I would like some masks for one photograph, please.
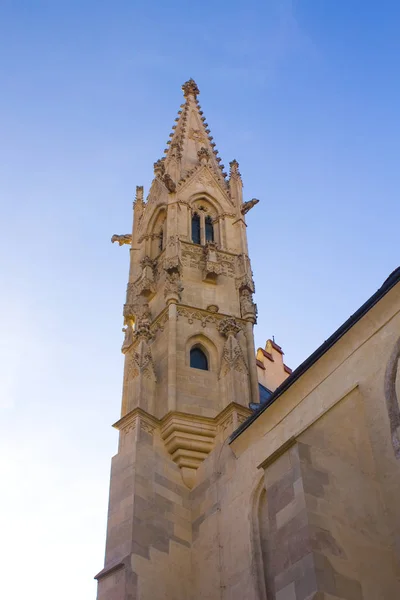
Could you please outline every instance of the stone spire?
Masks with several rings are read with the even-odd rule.
[[[198,100],[199,88],[193,79],[190,79],[182,85],[185,102],[181,105],[165,151],[165,158],[155,164],[162,162],[166,174],[170,176],[176,185],[187,179],[200,165],[207,164],[213,171],[223,189],[228,190],[227,176],[217,150],[207,122]]]

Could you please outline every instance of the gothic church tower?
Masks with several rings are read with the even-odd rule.
[[[114,425],[119,431],[119,450],[112,463],[105,566],[98,576],[98,600],[128,600],[186,599],[191,597],[191,555],[194,515],[191,501],[200,467],[250,413],[249,404],[259,402],[253,331],[257,311],[252,299],[254,286],[247,245],[245,214],[258,200],[243,202],[242,183],[237,161],[231,161],[229,177],[225,173],[197,98],[199,90],[193,79],[183,84],[184,102],[179,110],[165,157],[154,164],[154,178],[145,202],[142,187],[137,187],[131,235],[113,236],[113,241],[130,244],[130,268],[126,302],[124,309],[125,337],[122,348],[125,358],[121,419]]]

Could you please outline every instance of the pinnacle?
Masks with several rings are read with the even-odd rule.
[[[182,85],[185,102],[180,106],[164,151],[165,155],[165,165],[156,167],[157,173],[165,166],[165,173],[169,172],[171,161],[175,166],[174,184],[184,181],[192,171],[202,164],[207,164],[214,172],[223,188],[227,189],[227,174],[224,170],[224,166],[218,156],[218,151],[205,116],[197,98],[200,91],[195,81],[191,78]]]
[[[189,95],[193,95],[196,100],[198,94],[200,94],[199,88],[195,82],[191,77],[189,80],[182,85],[182,89],[184,93],[186,99]]]

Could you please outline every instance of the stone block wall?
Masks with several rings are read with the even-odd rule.
[[[98,600],[128,600],[145,599],[164,600],[168,599],[185,600],[189,597],[190,550],[192,535],[189,490],[183,483],[179,467],[172,461],[164,446],[157,429],[138,416],[133,423],[122,431],[119,451],[112,464],[105,567],[98,575]]]
[[[265,466],[265,489],[260,497],[259,520],[267,600],[305,600],[309,598],[332,598],[343,600],[389,600],[400,596],[399,570],[395,551],[393,547],[365,420],[362,399],[358,391],[354,390],[332,409],[299,436],[294,443],[272,462]]]

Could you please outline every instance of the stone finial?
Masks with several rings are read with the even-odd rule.
[[[200,92],[198,87],[194,80],[191,78],[181,86],[184,94],[185,99],[186,98],[190,95],[194,96],[195,100]]]
[[[200,164],[204,165],[207,164],[210,158],[210,152],[204,147],[202,147],[197,153]]]
[[[229,163],[230,167],[230,172],[229,174],[231,178],[241,178],[241,175],[239,171],[239,164],[237,160],[235,159],[234,159]]]
[[[135,202],[143,202],[144,198],[144,190],[143,186],[136,186],[136,193]]]
[[[154,163],[154,173],[156,177],[161,177],[161,179],[165,172],[165,169],[164,162],[160,159]]]

